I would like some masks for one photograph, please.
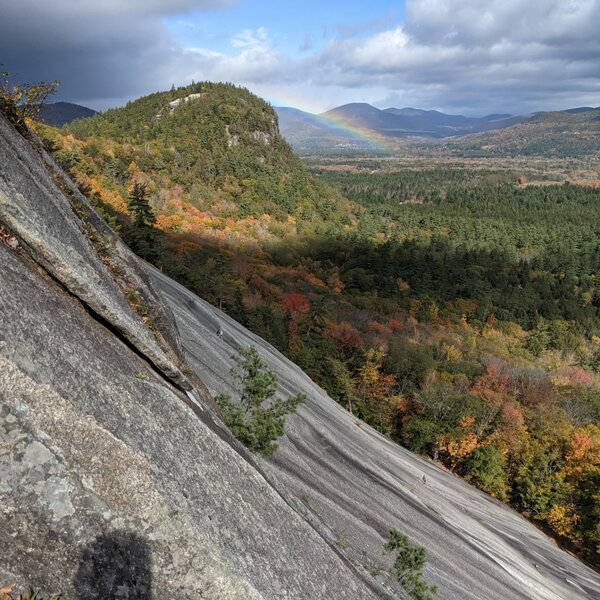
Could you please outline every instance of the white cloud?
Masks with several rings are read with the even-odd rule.
[[[371,66],[375,64],[388,65],[393,65],[405,55],[406,51],[406,47],[409,42],[409,38],[400,27],[393,30],[382,32],[369,39],[355,48],[352,58],[358,61],[360,65]]]
[[[286,73],[287,65],[286,59],[274,49],[266,45],[256,44],[245,47],[238,54],[230,55],[201,48],[192,48],[185,51],[185,59],[182,63],[178,72],[182,73],[181,66],[185,63],[183,80],[206,80],[227,81],[245,84],[255,84],[272,81],[279,81],[284,82],[289,80],[289,73]]]
[[[249,29],[245,29],[241,32],[233,36],[230,41],[233,48],[245,48],[255,46],[266,46],[269,42],[268,33],[265,27],[260,27],[255,30]]]

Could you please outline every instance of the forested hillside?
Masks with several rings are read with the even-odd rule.
[[[354,172],[314,168],[312,178],[279,135],[275,115],[267,103],[234,86],[202,83],[147,97],[60,130],[37,126],[46,145],[134,249],[192,290],[217,305],[291,357],[343,406],[407,447],[435,458],[473,483],[540,522],[589,561],[597,564],[600,557],[600,294],[597,283],[600,254],[600,190],[575,186],[523,186],[511,174],[436,167],[428,171]]]
[[[475,156],[546,156],[567,157],[598,156],[600,137],[600,108],[583,108],[563,111],[537,113],[521,123],[505,129],[465,137],[448,143],[446,149],[460,155]]]
[[[314,217],[327,218],[332,211],[341,212],[340,198],[311,179],[278,131],[275,113],[267,103],[243,89],[232,85],[201,83],[163,93],[157,93],[129,103],[124,108],[112,110],[73,124],[66,130],[75,136],[63,160],[76,162],[81,157],[89,163],[90,186],[100,185],[97,193],[111,205],[110,197],[104,198],[101,191],[107,186],[121,196],[126,195],[132,177],[147,185],[154,210],[168,221],[159,226],[164,229],[194,230],[195,223],[190,219],[205,220],[201,231],[212,230],[216,234],[227,226],[227,219],[233,217],[249,230],[254,228],[261,238],[269,224],[253,222],[268,213],[270,219],[286,224],[290,216],[305,220]],[[124,206],[114,199],[114,208],[119,212]]]

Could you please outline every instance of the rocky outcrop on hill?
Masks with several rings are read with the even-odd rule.
[[[194,101],[198,101],[207,95],[204,93],[194,93],[188,95],[184,97],[178,98],[170,102],[159,112],[155,115],[154,119],[157,120],[161,118],[165,114],[171,114],[182,104]]]
[[[578,599],[600,595],[599,575],[559,549],[517,514],[429,463],[400,448],[349,415],[297,368],[262,340],[133,256],[104,224],[41,148],[33,148],[0,116],[0,549],[0,581],[62,594],[65,600],[119,598],[293,599],[297,600],[402,598],[402,591],[386,589],[382,545],[389,529],[396,526],[428,551],[427,579],[438,586],[440,599],[503,598]],[[288,421],[287,434],[273,460],[256,459],[234,440],[211,410],[210,393],[231,392],[231,353],[247,344],[254,344],[278,375],[282,392],[306,392],[309,401]],[[214,335],[220,324],[226,333],[221,340]]]

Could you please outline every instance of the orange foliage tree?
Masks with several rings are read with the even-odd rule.
[[[447,434],[443,434],[438,437],[437,448],[439,453],[446,458],[452,469],[454,469],[460,464],[478,447],[479,443],[478,436],[474,433],[473,428],[476,419],[470,415],[465,415],[460,420],[458,426],[458,431],[452,435]]]
[[[292,355],[296,355],[300,352],[302,345],[299,336],[299,324],[305,321],[310,312],[310,301],[303,295],[296,292],[287,292],[283,297],[281,304],[281,308],[284,314],[288,316],[288,326],[289,348]]]

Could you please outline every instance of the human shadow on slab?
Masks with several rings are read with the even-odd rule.
[[[135,533],[124,531],[114,531],[99,535],[83,549],[78,570],[75,576],[74,585],[77,600],[150,600],[152,596],[151,555],[149,546],[146,540]]]

